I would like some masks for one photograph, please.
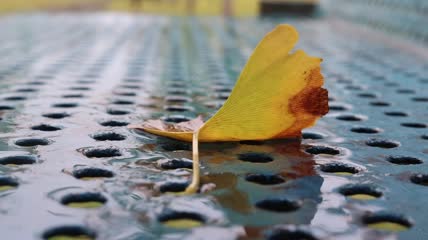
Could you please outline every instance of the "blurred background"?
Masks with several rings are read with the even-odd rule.
[[[0,5],[0,14],[5,14],[40,11],[95,11],[128,12],[161,15],[184,16],[182,15],[213,16],[220,15],[242,17],[279,14],[291,15],[318,16],[326,14],[366,25],[392,33],[396,33],[424,42],[428,42],[428,28],[425,27],[428,21],[428,1],[420,0],[35,0],[31,1],[21,0],[1,0]]]
[[[11,12],[35,10],[98,10],[121,11],[134,11],[158,14],[181,15],[191,14],[200,15],[209,15],[232,14],[240,16],[250,16],[259,14],[262,4],[271,3],[277,4],[281,2],[297,3],[295,2],[316,3],[319,1],[313,0],[297,1],[293,0],[285,1],[272,0],[268,1],[258,0],[58,0],[39,0],[31,1],[19,0],[15,1],[11,0],[7,0],[0,3],[0,11],[5,12]],[[228,13],[228,11],[234,11]]]

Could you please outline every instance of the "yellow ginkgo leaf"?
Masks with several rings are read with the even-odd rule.
[[[262,140],[295,137],[300,137],[302,129],[312,126],[316,120],[328,112],[328,91],[322,88],[323,82],[320,66],[322,59],[310,56],[301,50],[291,52],[298,40],[298,33],[293,26],[283,24],[278,26],[271,32],[266,35],[256,48],[243,70],[233,90],[221,109],[205,123],[200,116],[192,121],[175,124],[167,124],[159,120],[150,120],[140,125],[134,125],[133,128],[141,129],[147,132],[158,135],[185,141],[193,141],[194,175],[193,181],[189,188],[197,186],[199,171],[197,148],[199,141],[205,142],[253,140]]]

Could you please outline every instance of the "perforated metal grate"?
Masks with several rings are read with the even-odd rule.
[[[49,239],[61,235],[79,236],[85,239],[382,239],[426,239],[428,234],[425,210],[428,190],[427,145],[428,81],[425,49],[335,19],[303,20],[280,18],[225,20],[218,18],[189,18],[147,17],[108,14],[92,15],[41,15],[3,17],[0,22],[0,100],[0,226],[2,239]],[[128,130],[126,125],[160,117],[169,122],[180,122],[201,114],[207,118],[217,110],[228,96],[236,78],[258,40],[278,23],[292,23],[299,29],[301,37],[299,46],[311,54],[324,57],[323,69],[330,94],[331,112],[312,129],[305,130],[302,142],[294,140],[207,144],[201,146],[203,182],[217,184],[214,191],[188,196],[178,196],[165,193],[184,190],[190,175],[191,145]],[[191,224],[202,226],[189,229],[176,229],[168,224],[177,219],[192,219]],[[374,225],[387,222],[404,231],[396,232],[373,230]]]

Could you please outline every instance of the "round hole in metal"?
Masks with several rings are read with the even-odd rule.
[[[345,89],[350,90],[356,91],[360,91],[364,89],[360,86],[354,85],[349,85],[345,87]]]
[[[66,94],[61,96],[63,98],[82,98],[85,96],[82,94]]]
[[[374,213],[366,214],[366,215],[362,217],[362,221],[367,227],[378,230],[385,231],[389,231],[396,232],[403,231],[407,230],[412,227],[412,223],[406,218],[400,215],[389,213],[379,212],[381,213]]]
[[[167,90],[167,94],[174,95],[187,95],[189,93],[186,89],[176,88],[172,88]]]
[[[301,205],[302,204],[297,201],[293,201],[283,198],[274,198],[270,199],[267,199],[259,201],[254,205],[258,208],[269,211],[278,212],[288,212],[295,211],[299,209]]]
[[[336,155],[340,154],[340,151],[338,149],[326,146],[313,146],[309,147],[305,150],[306,152],[314,155],[323,154],[332,155]]]
[[[169,103],[185,103],[193,101],[190,98],[182,96],[167,96],[166,98],[165,96],[165,101]]]
[[[62,112],[54,112],[52,113],[48,113],[41,115],[44,117],[54,119],[62,119],[70,116],[70,114]]]
[[[232,88],[231,87],[221,86],[214,86],[213,89],[216,92],[230,93],[232,90]]]
[[[336,119],[344,121],[361,121],[365,120],[361,117],[356,115],[339,115],[341,116],[337,116]]]
[[[403,165],[407,165],[422,164],[423,162],[421,159],[413,157],[405,156],[389,156],[385,159],[388,161],[394,164]]]
[[[114,95],[123,96],[129,96],[127,97],[137,96],[137,93],[133,92],[117,92],[113,94],[116,94]]]
[[[332,104],[329,106],[329,110],[332,111],[346,111],[350,109],[348,107],[343,105]]]
[[[163,120],[163,121],[173,123],[177,123],[184,122],[192,120],[191,119],[185,116],[179,115],[171,115],[169,116],[160,118]]]
[[[277,228],[279,229],[274,229],[270,231],[266,234],[266,239],[269,240],[318,240],[318,238],[317,238],[310,233],[306,231],[293,228],[287,229]]]
[[[165,212],[160,214],[158,218],[159,223],[160,222],[165,226],[175,228],[187,228],[198,227],[206,223],[206,218],[199,214],[194,212],[176,211],[167,211]]]
[[[112,101],[112,104],[121,105],[131,105],[135,103],[135,102],[129,100],[125,100],[120,99]]]
[[[10,96],[12,97],[8,97],[4,98],[4,100],[9,101],[19,101],[26,100],[27,98],[23,96]]]
[[[371,107],[372,106],[381,107],[386,107],[391,105],[390,103],[381,101],[373,101],[375,102],[370,102]]]
[[[108,109],[107,112],[108,114],[113,115],[126,115],[130,113],[131,112],[127,110],[117,109]]]
[[[15,141],[15,144],[22,147],[26,147],[41,146],[45,146],[50,144],[50,142],[48,139],[40,138],[25,138],[23,139],[19,139]]]
[[[404,127],[413,128],[427,128],[427,125],[423,123],[420,123],[408,122],[406,123],[401,123],[400,125]]]
[[[351,84],[354,82],[350,79],[346,79],[340,78],[342,79],[339,79],[338,78],[337,83],[346,84]]]
[[[400,145],[399,142],[394,141],[385,139],[368,139],[370,140],[366,141],[366,145],[373,147],[384,148],[388,149],[391,148],[395,148],[399,146]]]
[[[77,83],[82,84],[92,84],[97,82],[93,80],[92,80],[78,80]]]
[[[128,89],[141,89],[141,86],[137,85],[130,85],[124,84],[126,85],[121,85],[121,88]]]
[[[57,131],[62,129],[59,127],[46,124],[39,124],[41,125],[36,125],[31,127],[32,130],[45,131]]]
[[[321,165],[320,167],[321,171],[329,173],[333,173],[339,175],[351,175],[359,173],[360,171],[358,168],[347,164],[341,163],[336,163],[332,162],[334,163],[329,163]]]
[[[191,169],[193,168],[193,164],[192,161],[188,160],[178,159],[172,159],[165,162],[161,163],[160,167],[164,169],[170,170],[177,169],[183,169],[181,168]]]
[[[103,132],[97,133],[93,135],[92,134],[92,138],[98,141],[121,141],[126,139],[126,136],[125,136],[121,134],[109,131],[110,132]]]
[[[381,191],[370,185],[349,185],[343,187],[339,189],[339,192],[346,197],[358,200],[372,200],[378,198],[379,198],[383,195]]]
[[[26,165],[33,164],[37,162],[37,158],[36,156],[28,155],[14,155],[16,156],[12,156],[2,157],[0,159],[0,165]]]
[[[61,226],[53,228],[44,232],[42,236],[44,240],[54,240],[65,239],[76,240],[80,239],[85,240],[95,240],[97,235],[94,231],[90,229],[83,226],[75,225],[67,225],[65,226]]]
[[[186,88],[187,86],[185,83],[173,82],[168,84],[170,87],[179,88]]]
[[[120,127],[129,125],[129,123],[124,121],[114,120],[108,120],[106,121],[100,122],[100,125],[107,127]]]
[[[91,158],[100,158],[117,157],[122,156],[122,154],[120,150],[116,148],[112,147],[108,147],[106,148],[96,148],[84,149],[82,152],[86,157]]]
[[[142,81],[142,79],[136,78],[128,78],[124,79],[124,82],[135,83],[143,82]]]
[[[4,105],[0,105],[0,111],[9,110],[14,110],[15,108],[11,106]]]
[[[281,176],[273,174],[248,174],[245,178],[247,181],[255,183],[262,185],[272,185],[284,183],[285,181]]]
[[[55,77],[49,74],[47,75],[39,75],[35,77],[38,79],[52,79]]]
[[[377,95],[372,93],[361,93],[357,95],[358,97],[363,98],[368,98],[372,99],[377,98]]]
[[[163,193],[170,192],[181,192],[185,191],[185,190],[189,184],[188,182],[167,182],[169,183],[165,183],[161,185],[160,184],[159,191]]]
[[[164,107],[165,110],[171,112],[182,112],[193,111],[194,109],[192,107],[186,106],[173,105],[169,105]]]
[[[230,94],[228,93],[217,93],[216,95],[215,93],[215,98],[221,100],[226,100],[228,99]]]
[[[9,177],[6,177],[0,176],[0,192],[1,192],[13,189],[18,187],[18,185],[19,185],[17,181]]]
[[[78,179],[87,180],[99,178],[110,178],[114,177],[114,176],[113,172],[110,171],[105,169],[97,168],[81,168],[83,169],[74,170],[72,173],[74,177]]]
[[[96,208],[100,207],[105,204],[107,200],[102,194],[98,193],[86,192],[88,193],[80,193],[70,194],[63,197],[60,202],[64,205],[75,208]]]
[[[417,102],[428,102],[428,97],[416,97],[412,98],[412,101]]]
[[[364,127],[355,127],[351,128],[351,131],[356,133],[369,134],[375,134],[380,132],[382,131],[378,128]]]
[[[22,89],[17,89],[16,92],[20,92],[27,93],[32,92],[36,92],[39,90],[32,88],[20,88]]]
[[[45,85],[45,82],[39,81],[33,81],[26,84],[31,85],[40,85],[38,86],[42,85]]]
[[[317,140],[322,139],[325,137],[322,135],[317,133],[311,132],[303,132],[302,134],[302,138],[304,139],[308,139]]]
[[[411,182],[415,184],[426,186],[428,186],[428,174],[422,174],[418,173],[420,174],[415,174],[410,177]]]
[[[78,106],[78,104],[76,103],[56,103],[58,104],[53,104],[53,107],[60,108],[74,108]]]
[[[384,85],[388,87],[395,87],[399,86],[399,84],[395,82],[385,82],[385,84]]]
[[[388,116],[397,117],[407,117],[408,115],[407,113],[399,111],[391,111],[389,112],[385,112],[384,114]]]
[[[89,87],[71,87],[68,89],[76,91],[88,91],[92,89]]]
[[[415,94],[416,92],[415,90],[409,89],[398,89],[396,92],[400,94]]]
[[[238,154],[238,159],[242,161],[254,163],[266,163],[271,162],[274,160],[273,157],[268,154],[264,153],[254,152],[247,152],[249,153],[244,153]]]

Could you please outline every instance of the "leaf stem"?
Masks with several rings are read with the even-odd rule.
[[[198,140],[199,131],[195,131],[193,134],[192,145],[193,165],[193,170],[192,181],[190,185],[188,186],[184,192],[186,194],[192,194],[196,193],[199,187],[200,181],[200,170],[199,155],[199,151],[198,144],[199,138]]]

